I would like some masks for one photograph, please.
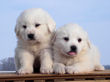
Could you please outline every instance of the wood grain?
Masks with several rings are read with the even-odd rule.
[[[84,74],[61,74],[63,75],[55,74],[40,74],[36,73],[38,74],[33,74],[19,75],[15,73],[0,73],[0,81],[7,80],[41,80],[56,79],[87,79],[91,78],[89,79],[93,78],[98,79],[104,78],[107,79],[105,78],[110,79],[110,70],[106,70],[104,71],[96,71]]]

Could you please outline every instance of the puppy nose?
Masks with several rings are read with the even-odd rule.
[[[34,39],[34,34],[28,34],[28,38],[32,40]]]
[[[71,48],[71,51],[76,51],[77,49],[78,48],[74,45],[73,45],[69,48]]]

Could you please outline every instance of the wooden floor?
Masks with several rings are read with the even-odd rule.
[[[13,72],[14,73],[0,73],[0,82],[8,81],[13,80],[13,81],[20,80],[24,80],[22,81],[27,80],[56,80],[57,79],[58,80],[63,79],[70,80],[74,79],[73,80],[75,79],[76,80],[80,79],[78,80],[84,80],[82,79],[87,80],[95,80],[93,79],[97,80],[96,79],[102,80],[100,79],[105,80],[109,80],[106,82],[110,82],[110,70],[107,70],[103,71],[97,71],[85,74],[65,74],[61,75],[57,74],[33,74],[19,75]]]

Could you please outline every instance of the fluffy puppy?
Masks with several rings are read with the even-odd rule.
[[[55,23],[53,19],[51,18],[47,12],[39,8],[32,8],[34,9],[30,9],[26,10],[23,12],[21,14],[18,18],[16,24],[15,30],[17,37],[18,41],[17,44],[17,48],[15,50],[15,59],[16,69],[19,74],[21,74],[32,73],[33,71],[33,64],[35,59],[38,60],[36,59],[40,60],[41,65],[40,70],[41,73],[51,73],[53,70],[52,66],[53,64],[51,56],[51,37],[55,29]]]
[[[63,74],[66,73],[72,74],[75,73],[85,73],[95,70],[104,70],[104,68],[100,63],[100,58],[98,50],[93,44],[89,41],[87,33],[78,25],[76,24],[69,24],[65,25],[57,30],[56,33],[54,40],[53,47],[54,60],[54,64],[53,68],[55,73]]]

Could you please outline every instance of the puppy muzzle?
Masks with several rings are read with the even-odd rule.
[[[35,38],[34,34],[28,34],[27,36],[29,40],[35,40]]]
[[[70,48],[70,51],[66,53],[69,55],[72,56],[77,55],[77,47],[74,45],[73,44]]]

